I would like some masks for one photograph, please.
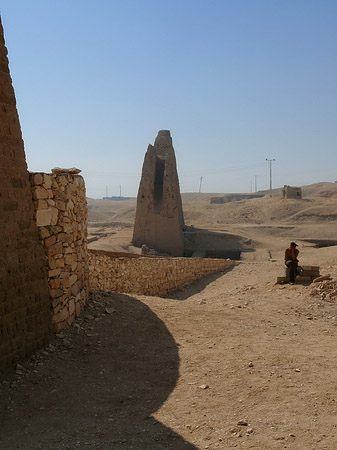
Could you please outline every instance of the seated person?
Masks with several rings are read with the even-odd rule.
[[[295,278],[296,276],[300,274],[300,273],[298,269],[298,257],[299,251],[296,247],[298,246],[295,242],[291,242],[289,247],[285,251],[285,265],[290,269],[289,278],[289,282],[290,284],[294,284]]]

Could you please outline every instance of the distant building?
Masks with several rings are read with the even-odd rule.
[[[210,204],[222,204],[235,201],[247,200],[264,197],[264,194],[260,194],[256,193],[257,194],[225,194],[224,196],[218,197],[211,197],[210,200]]]
[[[103,197],[104,201],[105,200],[120,201],[127,200],[131,199],[132,197],[115,196],[110,196],[112,197]]]
[[[285,185],[281,192],[281,197],[284,199],[302,199],[302,188],[300,187],[296,187]]]

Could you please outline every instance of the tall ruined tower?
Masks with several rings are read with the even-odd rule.
[[[0,371],[20,358],[24,357],[48,341],[51,330],[51,317],[48,285],[44,252],[38,237],[37,225],[34,221],[32,197],[30,187],[22,137],[16,106],[16,101],[8,66],[7,51],[5,45],[2,25],[0,20]]]
[[[174,149],[172,145],[172,139],[169,130],[160,130],[153,146],[149,144],[144,160],[141,180],[137,200],[137,206],[133,238],[134,245],[139,246],[145,244],[161,252],[165,252],[174,256],[182,256],[184,251],[183,227],[184,223],[182,205]]]

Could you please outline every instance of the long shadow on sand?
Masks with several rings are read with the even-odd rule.
[[[201,292],[212,282],[216,281],[217,279],[230,272],[235,266],[233,265],[224,271],[213,274],[200,279],[182,289],[179,289],[171,293],[166,295],[165,298],[176,300],[185,300]]]
[[[154,419],[151,414],[160,408],[175,387],[178,377],[179,357],[176,343],[163,322],[145,305],[131,296],[119,294],[94,294],[90,302],[91,307],[78,322],[82,328],[71,328],[64,333],[64,338],[56,341],[52,349],[40,354],[34,362],[26,362],[21,370],[25,375],[10,375],[0,387],[0,448],[8,450],[17,449],[31,450],[102,449],[123,450],[127,449],[144,450],[180,449],[198,450],[168,427]]]

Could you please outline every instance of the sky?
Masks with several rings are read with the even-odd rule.
[[[276,159],[272,164],[272,182],[274,188],[286,185],[304,185],[322,181],[337,181],[337,0],[29,0],[1,0],[1,14],[29,170],[49,172],[54,166],[82,168],[88,196],[98,198],[115,195],[137,196],[143,160],[148,144],[153,143],[159,129],[169,129],[172,135],[182,192],[198,192],[202,176],[201,191],[211,193],[250,192],[269,188],[269,159]]]

